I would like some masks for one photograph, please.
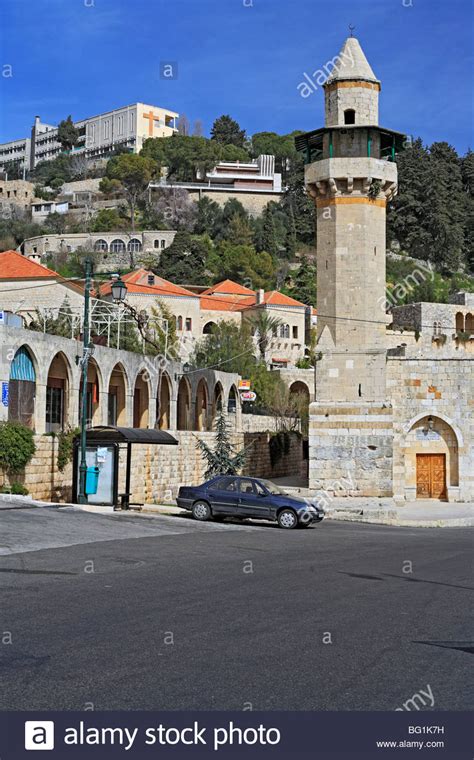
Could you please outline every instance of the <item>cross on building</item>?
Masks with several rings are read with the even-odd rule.
[[[151,111],[147,112],[149,113],[143,113],[143,118],[148,120],[148,130],[149,136],[153,136],[153,132],[154,124],[155,120],[159,125],[160,119]]]

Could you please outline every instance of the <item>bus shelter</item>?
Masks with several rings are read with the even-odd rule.
[[[114,508],[129,509],[131,505],[131,471],[132,445],[178,445],[178,441],[168,432],[154,429],[131,428],[112,426],[96,426],[88,429],[86,435],[86,461],[87,465],[86,490],[88,497],[88,503],[101,506],[113,506]],[[80,448],[80,434],[74,438],[73,475],[73,500],[78,503]],[[121,448],[126,450],[125,491],[119,494],[119,458]]]

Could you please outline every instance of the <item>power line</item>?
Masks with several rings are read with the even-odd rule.
[[[354,322],[372,324],[378,324],[388,326],[386,320],[372,320],[352,317],[324,314],[318,312],[316,316],[323,319],[338,321]],[[290,305],[287,307],[270,304],[255,304],[248,305],[243,309],[234,309],[242,313],[244,310],[259,306],[270,306],[273,311],[279,311],[288,314],[288,309],[293,307]],[[20,294],[24,291],[44,287],[50,287],[52,283],[44,283],[33,286],[29,286],[16,290],[0,290],[0,293],[16,293]],[[222,303],[229,304],[229,300],[213,296],[208,296],[209,299],[217,303]],[[62,278],[62,281],[66,283],[82,279],[80,278]],[[446,329],[454,329],[452,324],[448,325],[438,324],[439,328]],[[419,327],[433,328],[433,323],[421,323]],[[110,302],[98,296],[94,296],[95,300],[99,301],[105,304]],[[394,329],[410,330],[410,327],[395,327]],[[176,297],[188,298],[188,296],[172,294]],[[456,306],[456,304],[440,304],[441,307],[447,305]],[[402,304],[399,306],[410,305],[412,304]],[[238,300],[234,303],[238,307]],[[158,293],[157,298],[162,297]],[[201,298],[197,294],[195,298]],[[207,310],[204,311],[212,311],[211,309]]]

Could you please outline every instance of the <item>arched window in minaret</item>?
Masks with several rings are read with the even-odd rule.
[[[347,124],[355,124],[355,110],[353,109],[346,109],[344,112],[344,123]]]

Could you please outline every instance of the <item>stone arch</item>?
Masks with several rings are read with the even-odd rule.
[[[455,316],[455,328],[457,332],[463,332],[465,328],[464,315],[462,312],[457,312]]]
[[[86,421],[87,428],[101,423],[100,417],[101,413],[100,400],[103,387],[103,379],[98,364],[94,358],[90,356],[88,364],[87,377],[86,402],[87,406]],[[82,401],[83,397],[82,378],[81,374],[79,398],[79,424],[82,418]]]
[[[99,252],[108,252],[108,244],[106,240],[100,238],[95,241],[94,246],[94,251]]]
[[[109,249],[111,253],[119,253],[124,252],[126,251],[126,247],[125,242],[121,239],[114,239],[110,244],[110,249]]]
[[[142,244],[140,240],[138,238],[134,237],[135,238],[130,239],[127,245],[127,251],[130,252],[138,252],[142,251]]]
[[[232,385],[229,391],[227,407],[228,414],[236,414],[238,406],[238,392],[235,386],[236,385]]]
[[[463,444],[462,436],[459,430],[450,419],[440,414],[430,414],[425,411],[414,418],[403,428],[405,434],[403,443],[405,472],[405,495],[409,498],[426,498],[449,499],[450,489],[459,488],[459,449]]]
[[[71,392],[71,367],[69,361],[63,352],[59,351],[53,358],[49,366],[46,383],[45,432],[56,432],[65,429],[69,423],[69,403]]]
[[[127,406],[127,400],[129,383],[126,371],[122,363],[118,362],[113,368],[110,375],[108,389],[108,404],[107,413],[108,425],[115,426],[115,425],[126,427],[128,423]]]
[[[204,325],[202,333],[205,335],[213,334],[212,333],[215,327],[217,327],[217,323],[212,321],[209,321]]]
[[[217,415],[223,410],[224,406],[224,392],[223,387],[220,381],[217,381],[214,388],[213,401],[213,406],[212,419],[214,420]]]
[[[186,378],[181,377],[178,388],[177,401],[177,430],[189,430],[190,416],[190,391],[189,384]]]
[[[289,392],[291,396],[301,396],[308,400],[307,401],[308,405],[310,400],[310,392],[308,384],[303,381],[299,380],[292,383],[289,388]]]
[[[22,345],[17,349],[11,362],[8,387],[8,421],[18,421],[34,430],[35,427],[36,393],[38,373],[38,364],[34,353],[28,345]]]
[[[145,369],[141,369],[138,373],[135,380],[133,398],[133,428],[149,428],[149,410],[150,390],[148,374]]]
[[[170,429],[171,423],[171,382],[167,373],[163,372],[161,376],[157,399],[157,427],[160,429]]]
[[[208,424],[209,400],[209,395],[207,383],[205,379],[201,377],[196,390],[195,404],[194,423],[194,429],[200,431],[206,431]]]

